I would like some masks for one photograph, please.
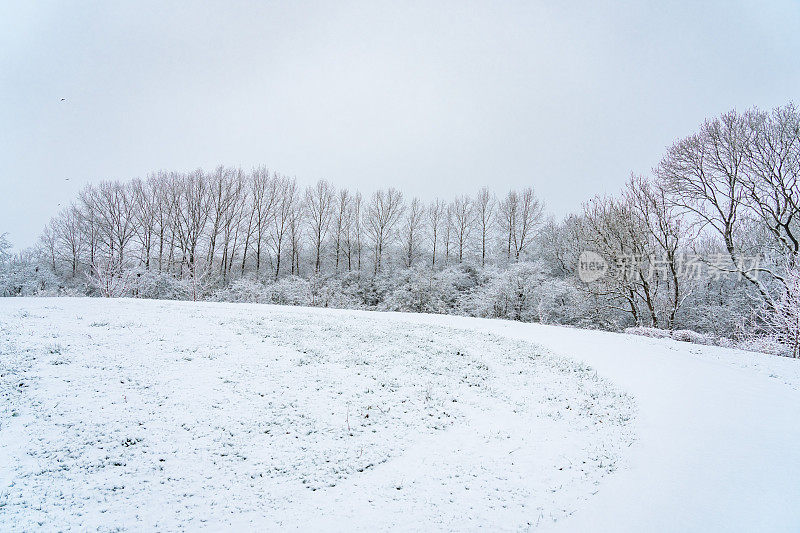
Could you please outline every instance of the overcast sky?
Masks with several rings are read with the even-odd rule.
[[[552,214],[564,215],[593,194],[616,191],[631,172],[648,173],[671,141],[692,132],[703,119],[733,108],[768,107],[800,100],[800,2],[605,2],[601,1],[447,2],[222,2],[204,5],[199,2],[0,2],[0,233],[7,232],[17,248],[32,245],[47,220],[87,182],[142,176],[153,170],[210,169],[219,164],[248,167],[262,163],[307,185],[321,178],[368,193],[378,187],[394,186],[425,199],[474,191],[486,184],[499,194],[512,187],[534,186]]]

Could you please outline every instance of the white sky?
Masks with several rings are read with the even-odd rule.
[[[129,179],[157,169],[184,170],[218,165],[265,165],[309,184],[321,178],[366,192],[390,185],[426,199],[474,191],[485,184],[497,192],[532,184],[553,214],[564,215],[593,194],[616,191],[631,171],[647,173],[674,139],[692,132],[703,119],[733,108],[768,107],[800,100],[800,2],[606,2],[602,1],[444,2],[199,2],[24,2],[0,2],[0,233],[7,232],[17,248],[32,245],[49,217],[72,200],[83,183],[105,179]]]

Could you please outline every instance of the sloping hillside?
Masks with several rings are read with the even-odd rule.
[[[531,343],[435,325],[395,324],[381,315],[311,312],[254,306],[111,300],[2,300],[3,407],[2,515],[4,525],[27,530],[40,526],[167,528],[240,525],[275,528],[287,526],[436,527],[451,529],[466,525],[511,528],[561,519],[576,510],[619,465],[632,439],[633,401],[589,368],[548,354]]]
[[[0,299],[0,522],[2,529],[27,530],[38,527],[166,529],[239,526],[279,529],[289,527],[339,529],[516,529],[530,527],[606,530],[783,527],[800,524],[797,497],[798,377],[795,361],[630,336],[517,323],[428,315],[388,314],[250,305],[99,299]]]

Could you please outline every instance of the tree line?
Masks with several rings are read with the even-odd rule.
[[[50,220],[36,249],[14,259],[5,258],[5,294],[22,294],[27,278],[44,278],[30,286],[91,294],[260,300],[252,291],[295,285],[303,295],[297,303],[469,314],[617,329],[634,326],[671,330],[687,328],[726,338],[769,338],[797,355],[800,344],[799,233],[800,113],[791,103],[771,110],[732,111],[704,122],[694,133],[675,142],[648,176],[630,176],[621,192],[594,197],[561,221],[546,216],[543,202],[530,187],[497,196],[487,188],[446,200],[409,198],[393,187],[365,195],[321,180],[304,188],[295,179],[262,167],[246,170],[221,166],[211,171],[161,172],[128,181],[106,181],[85,186],[73,203]],[[608,261],[608,274],[588,284],[575,277],[580,254],[589,249]],[[163,288],[143,291],[143,279]],[[183,292],[169,292],[175,284],[182,284]]]
[[[426,206],[416,197],[407,202],[400,191],[393,188],[379,190],[364,198],[361,193],[337,188],[324,179],[302,190],[294,179],[261,167],[248,171],[220,166],[211,172],[159,172],[126,182],[106,181],[85,186],[74,203],[51,220],[41,236],[41,245],[54,271],[74,277],[102,268],[117,272],[134,266],[191,277],[214,272],[223,280],[248,274],[261,278],[368,270],[373,276],[388,268],[428,263],[431,268],[467,261],[504,263],[521,260],[543,220],[543,205],[531,188],[510,192],[498,201],[486,188],[473,197],[462,195],[447,203],[437,199]]]

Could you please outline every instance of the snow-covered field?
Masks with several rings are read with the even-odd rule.
[[[64,299],[60,300],[3,300],[2,305],[3,487],[0,503],[3,525],[22,530],[45,526],[169,528],[243,524],[264,527],[328,525],[346,527],[456,528],[481,525],[511,528],[566,517],[594,492],[603,477],[614,471],[632,439],[633,402],[587,367],[549,354],[527,342],[429,324],[399,326],[381,317],[243,305]]]
[[[458,317],[358,312],[236,304],[58,298],[0,300],[0,530],[242,528],[287,529],[517,530],[535,526],[568,530],[796,530],[800,525],[800,372],[796,361],[711,347],[609,333]]]

